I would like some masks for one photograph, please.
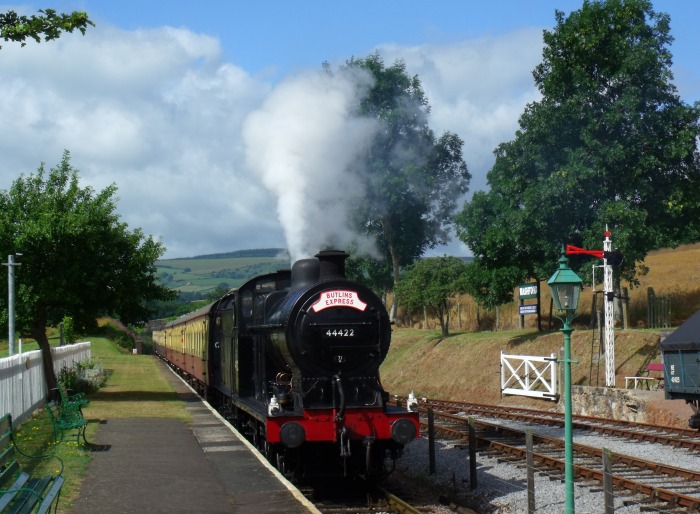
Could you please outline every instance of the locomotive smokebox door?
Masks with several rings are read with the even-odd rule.
[[[306,308],[301,311],[298,339],[301,343],[305,352],[317,365],[326,370],[350,371],[369,370],[368,364],[373,363],[378,367],[383,357],[380,342],[380,317],[376,309],[363,301],[357,291],[344,289],[326,289],[311,297]]]

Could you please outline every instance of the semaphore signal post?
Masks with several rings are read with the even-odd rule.
[[[603,283],[604,291],[604,333],[606,374],[605,383],[606,387],[615,387],[614,331],[614,302],[613,275],[612,266],[614,260],[618,265],[622,258],[619,251],[612,251],[612,242],[610,238],[611,234],[606,228],[604,235],[603,250],[586,250],[570,245],[566,245],[566,255],[579,255],[583,254],[593,256],[603,260],[604,279]]]

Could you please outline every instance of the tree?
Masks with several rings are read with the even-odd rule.
[[[400,268],[415,262],[426,250],[449,241],[449,232],[458,201],[467,192],[470,176],[462,156],[462,140],[455,134],[448,132],[437,138],[428,125],[430,108],[417,75],[410,77],[402,60],[387,68],[378,54],[373,54],[364,59],[350,59],[347,63],[348,68],[360,68],[369,72],[375,81],[359,108],[357,115],[379,120],[381,126],[364,158],[368,196],[358,208],[358,227],[376,237],[380,250],[392,269],[394,286],[400,281]],[[396,306],[395,302],[391,310],[394,319]]]
[[[348,250],[350,256],[346,261],[346,266],[345,270],[347,278],[360,283],[368,287],[380,296],[385,296],[387,292],[393,289],[393,274],[390,266],[386,260],[379,260],[367,255],[356,251],[352,248]]]
[[[700,133],[700,105],[690,106],[680,101],[672,81],[668,15],[655,13],[649,0],[585,1],[581,9],[565,19],[563,12],[556,11],[556,29],[544,32],[543,62],[532,72],[543,99],[528,105],[520,119],[515,140],[501,144],[495,151],[496,160],[488,175],[489,191],[477,193],[456,220],[458,237],[471,248],[478,263],[490,269],[520,268],[522,276],[513,278],[513,288],[522,277],[544,278],[553,272],[562,242],[599,250],[607,225],[615,243],[626,257],[620,273],[634,285],[640,263],[650,250],[695,241],[700,237],[700,161],[697,144]]]
[[[73,319],[75,330],[84,333],[94,326],[99,315],[116,315],[125,323],[146,320],[148,313],[144,302],[153,299],[167,299],[172,297],[171,292],[157,282],[155,262],[165,251],[164,247],[138,229],[130,231],[115,212],[115,184],[97,193],[90,187],[80,188],[78,171],[70,165],[70,155],[66,150],[60,163],[46,175],[43,163],[36,173],[17,178],[8,191],[0,190],[0,248],[5,255],[21,252],[21,265],[16,274],[16,326],[24,336],[34,338],[42,349],[45,377],[50,390],[57,385],[46,331],[48,326],[55,326],[68,315]],[[7,318],[6,303],[2,313]],[[3,298],[7,298],[6,285]]]
[[[38,44],[43,34],[45,42],[59,38],[62,32],[72,32],[77,29],[84,35],[88,25],[94,26],[87,13],[75,11],[70,14],[58,14],[52,9],[38,10],[42,15],[22,16],[11,10],[0,14],[0,37],[6,41],[20,42],[23,47],[27,38],[34,39]]]
[[[462,259],[452,256],[444,256],[419,260],[408,268],[403,278],[396,286],[395,293],[397,299],[409,312],[419,308],[428,307],[436,313],[440,322],[442,336],[446,338],[449,334],[449,299],[455,295],[465,292],[464,272],[466,267]]]
[[[465,290],[474,300],[478,305],[486,309],[495,309],[497,314],[496,329],[498,329],[498,308],[501,304],[512,302],[514,294],[513,284],[519,282],[522,276],[522,269],[515,267],[488,268],[481,262],[476,260],[466,265],[464,274]],[[477,309],[477,327],[481,325],[479,313]]]

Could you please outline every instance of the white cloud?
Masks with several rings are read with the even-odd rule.
[[[458,134],[464,141],[464,156],[473,177],[470,191],[486,189],[486,173],[493,163],[492,153],[497,145],[514,137],[518,119],[527,103],[540,99],[531,72],[541,60],[542,44],[542,30],[525,29],[499,37],[489,36],[448,45],[426,45],[408,48],[391,46],[379,47],[388,65],[399,59],[404,59],[409,74],[418,74],[432,109],[430,121],[437,133],[448,131]]]
[[[0,157],[0,189],[7,189],[20,172],[34,172],[42,161],[50,168],[59,162],[64,148],[70,151],[84,183],[100,189],[114,182],[118,187],[118,209],[124,221],[163,241],[170,258],[248,248],[286,245],[273,192],[296,187],[282,176],[267,173],[283,166],[304,171],[316,170],[314,186],[303,191],[323,191],[326,208],[338,202],[338,191],[349,197],[353,184],[330,181],[329,162],[341,169],[364,139],[366,127],[343,123],[342,114],[352,100],[338,83],[306,90],[318,68],[273,85],[224,60],[218,39],[183,29],[166,28],[125,32],[101,23],[86,35],[72,34],[48,43],[4,44],[0,52]],[[536,97],[530,72],[540,59],[541,34],[525,31],[500,38],[481,39],[452,45],[411,47],[379,47],[388,64],[403,57],[410,73],[419,74],[432,107],[431,122],[438,133],[449,129],[465,139],[465,158],[473,175],[472,189],[483,189],[494,146],[512,137],[524,105]],[[303,237],[303,254],[322,242],[321,229]],[[243,141],[244,120],[255,126],[253,140]],[[331,221],[322,209],[307,214],[313,220]],[[287,197],[279,206],[297,208],[300,203]],[[253,170],[246,165],[245,145],[254,150],[248,154]]]
[[[247,114],[260,103],[271,86],[254,80],[238,67],[220,61],[221,50],[216,39],[176,28],[131,32],[97,27],[88,37],[68,36],[50,43],[4,46],[0,53],[0,102],[0,118],[7,121],[0,127],[0,187],[7,189],[20,172],[34,172],[42,161],[50,168],[60,160],[64,148],[71,152],[73,165],[79,169],[84,183],[100,189],[112,183],[118,184],[119,211],[126,222],[162,239],[169,256],[182,256],[260,246],[278,246],[284,243],[277,221],[268,217],[264,206],[272,202],[268,194],[241,164],[240,125]]]

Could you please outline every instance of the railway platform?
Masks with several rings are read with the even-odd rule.
[[[177,376],[161,363],[165,374],[183,400],[192,418],[190,424],[176,419],[156,418],[109,419],[101,425],[93,444],[96,450],[76,500],[70,510],[70,514],[119,513],[264,513],[275,514],[318,513],[317,509],[218,414],[205,403]]]

